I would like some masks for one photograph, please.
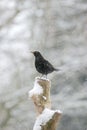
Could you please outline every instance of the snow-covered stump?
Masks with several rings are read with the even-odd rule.
[[[33,101],[38,114],[38,116],[34,126],[33,130],[56,130],[56,127],[61,115],[61,112],[58,110],[54,111],[56,110],[51,110],[51,106],[50,91],[51,84],[50,80],[42,78],[36,77],[34,85],[34,88],[33,89],[29,91],[29,97],[32,98]]]
[[[42,79],[38,77],[36,77],[34,85],[34,87],[29,93],[29,97],[31,97],[35,105],[36,109],[38,113],[38,115],[42,113],[42,112],[45,108],[49,108],[50,110],[51,106],[50,92],[51,82],[47,79]]]
[[[61,112],[58,110],[55,111],[45,108],[42,113],[43,114],[40,114],[37,118],[37,119],[33,128],[33,130],[56,130],[57,125],[61,115]]]

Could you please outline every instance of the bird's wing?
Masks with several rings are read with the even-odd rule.
[[[41,61],[38,63],[39,69],[45,69],[45,70],[49,68],[50,69],[54,68],[53,67],[49,62],[50,61],[45,60],[43,61]]]
[[[42,67],[44,67],[44,62],[39,62],[39,65]]]
[[[37,63],[39,64],[36,64],[36,68],[43,69],[44,67],[44,62],[40,61],[40,62]]]
[[[46,60],[45,61],[46,67],[50,68],[48,69],[53,69],[54,68],[50,62]]]

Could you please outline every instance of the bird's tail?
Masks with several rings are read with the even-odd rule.
[[[60,71],[60,69],[58,69],[54,68],[54,71]]]

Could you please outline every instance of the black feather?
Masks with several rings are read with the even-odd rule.
[[[43,58],[45,57],[42,56],[40,52],[36,51],[32,52],[34,54],[35,58],[35,66],[37,71],[43,75],[46,75],[53,72],[54,71],[59,71],[59,69],[54,68],[52,64],[48,61]]]

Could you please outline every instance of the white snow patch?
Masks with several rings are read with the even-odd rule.
[[[50,80],[44,77],[36,77],[35,80],[41,79],[47,81],[48,81]]]
[[[38,80],[35,80],[34,87],[33,89],[29,91],[29,97],[31,97],[36,94],[37,95],[39,95],[43,93],[43,91],[42,87],[38,84]]]
[[[41,125],[44,125],[51,119],[55,112],[61,113],[60,110],[55,110],[55,111],[45,108],[41,115],[39,117],[38,116],[33,129],[34,130],[41,130]]]
[[[44,95],[43,98],[44,100],[48,100],[47,99]]]

